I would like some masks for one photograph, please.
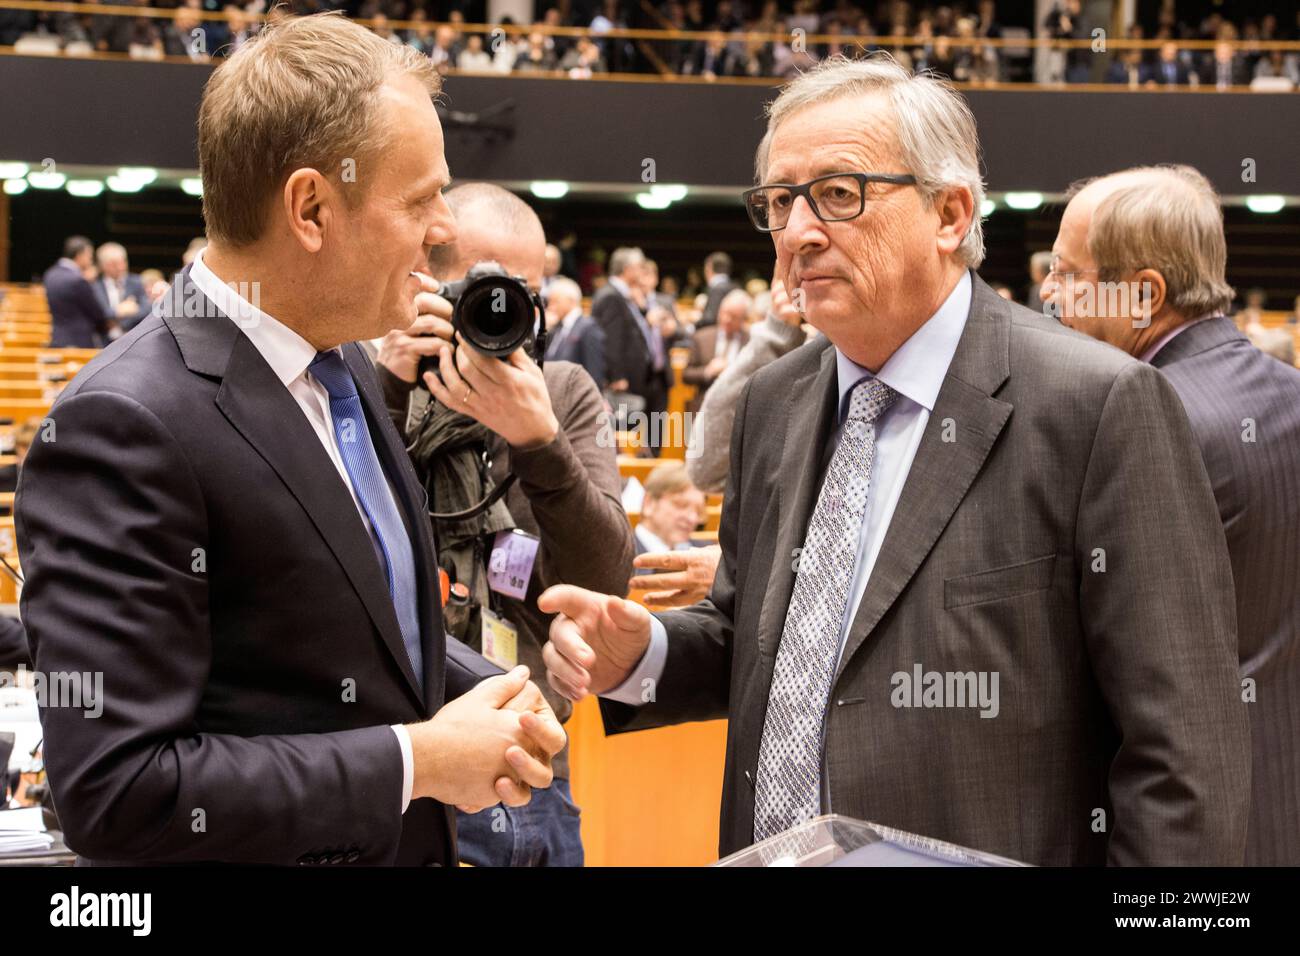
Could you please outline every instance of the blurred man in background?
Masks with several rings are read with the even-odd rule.
[[[564,276],[555,276],[549,285],[546,303],[546,317],[550,335],[547,347],[546,360],[571,362],[583,366],[598,387],[603,389],[606,383],[605,347],[604,334],[593,318],[583,313],[581,290],[576,282]]]
[[[636,555],[640,555],[650,552],[665,552],[688,548],[691,535],[699,526],[704,517],[706,498],[692,483],[682,462],[667,462],[656,467],[646,479],[640,519],[635,530]]]
[[[115,324],[124,332],[130,331],[149,314],[152,303],[141,276],[129,271],[127,252],[123,246],[114,242],[102,244],[96,252],[96,259],[99,269],[99,276],[93,284],[94,291],[108,321]]]
[[[62,257],[44,273],[43,280],[51,316],[51,347],[72,347],[87,348],[100,347],[106,343],[110,324],[86,274],[93,269],[94,248],[90,240],[82,236],[72,236],[65,240]]]
[[[692,339],[689,363],[682,373],[683,380],[697,389],[688,409],[693,413],[699,410],[710,387],[737,357],[748,340],[748,326],[754,300],[742,289],[734,289],[724,297],[719,307],[715,324],[697,330]]]
[[[739,287],[731,278],[732,266],[732,259],[726,252],[716,251],[705,258],[703,269],[706,286],[707,298],[699,320],[696,324],[697,330],[713,324],[717,321],[717,314],[722,301],[730,292]]]

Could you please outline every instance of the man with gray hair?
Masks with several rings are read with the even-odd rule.
[[[1213,487],[1226,537],[1236,589],[1237,640],[1244,699],[1249,703],[1253,765],[1246,863],[1266,865],[1300,865],[1300,565],[1295,556],[1300,533],[1300,496],[1295,491],[1300,468],[1300,371],[1257,350],[1225,314],[1234,293],[1225,280],[1226,248],[1220,204],[1211,183],[1189,166],[1136,167],[1079,185],[1064,213],[1054,250],[1052,294],[1065,324],[1115,346],[1161,371],[1181,398]]]
[[[121,332],[110,331],[110,337],[129,331],[141,322],[149,313],[152,305],[140,276],[130,272],[126,248],[115,242],[108,242],[99,246],[96,252],[96,261],[101,275],[91,286],[111,328],[114,322]]]
[[[754,374],[738,402],[720,536],[722,555],[710,597],[693,607],[655,615],[621,599],[560,586],[541,595],[542,608],[558,612],[544,656],[551,684],[575,699],[596,692],[610,732],[728,716],[720,835],[724,855],[832,811],[1038,864],[1241,864],[1249,787],[1248,720],[1237,679],[1231,568],[1213,496],[1177,395],[1157,371],[997,296],[972,270],[983,260],[977,132],[971,110],[953,89],[877,56],[858,63],[832,57],[789,84],[773,104],[757,158],[758,186],[744,196],[752,224],[774,240],[778,275],[821,336]],[[974,688],[996,681],[1001,699],[979,712]]]
[[[683,380],[697,389],[691,401],[689,411],[698,413],[708,389],[737,356],[748,340],[748,326],[754,300],[744,290],[736,288],[726,294],[718,306],[715,324],[696,330],[691,342],[691,356],[687,366],[682,373]]]
[[[548,290],[546,307],[547,323],[550,334],[546,356],[547,361],[567,361],[582,365],[599,388],[603,388],[606,383],[605,348],[604,334],[594,320],[583,313],[581,289],[575,281],[565,276],[553,277]]]

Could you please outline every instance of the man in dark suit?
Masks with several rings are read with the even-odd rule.
[[[1215,44],[1212,56],[1208,58],[1199,71],[1199,80],[1202,85],[1219,89],[1225,89],[1235,86],[1249,86],[1252,78],[1250,66],[1247,61],[1230,42],[1220,41]]]
[[[716,324],[696,331],[691,341],[691,357],[682,374],[683,381],[696,387],[696,393],[689,406],[689,411],[698,413],[708,389],[738,355],[748,340],[747,326],[753,307],[753,300],[743,289],[733,289],[721,303]]]
[[[109,242],[101,245],[95,252],[100,275],[91,285],[108,323],[117,325],[124,332],[129,331],[141,322],[150,312],[151,304],[140,276],[130,272],[126,250],[121,244]]]
[[[1161,45],[1156,61],[1149,68],[1146,84],[1156,86],[1183,86],[1190,84],[1191,72],[1183,60],[1177,44],[1171,40]]]
[[[696,324],[696,329],[708,327],[716,323],[718,311],[722,301],[729,293],[740,287],[731,279],[732,259],[726,252],[716,251],[706,257],[703,269],[706,285],[706,303]]]
[[[23,467],[15,508],[23,571],[22,613],[39,671],[103,673],[103,711],[95,721],[57,705],[42,708],[46,764],[67,844],[90,862],[225,862],[275,864],[455,864],[453,807],[527,802],[530,786],[546,787],[565,735],[523,667],[503,675],[477,655],[444,643],[433,542],[424,500],[363,349],[353,343],[413,322],[419,269],[433,246],[453,240],[456,228],[440,192],[449,180],[433,98],[440,85],[430,62],[340,17],[304,17],[261,32],[207,82],[197,125],[209,246],[179,277],[160,309],[83,369],[50,410],[58,440],[36,442]],[[361,185],[323,174],[333,155],[353,155],[370,171]],[[393,143],[364,150],[367,108]],[[299,130],[329,125],[336,140],[305,144]],[[301,84],[293,97],[269,96],[262,83]],[[302,166],[266,167],[267,156],[296,156]],[[349,124],[337,121],[339,103],[357,104]],[[304,62],[319,68],[309,80],[296,75]]]
[[[105,315],[85,274],[92,267],[94,247],[88,238],[74,235],[65,241],[62,257],[44,273],[43,280],[51,315],[51,346],[89,348],[102,346],[105,342],[109,326]]]
[[[583,314],[581,291],[577,283],[565,276],[552,277],[547,290],[546,314],[549,332],[546,360],[571,362],[582,366],[600,389],[607,385],[604,333],[593,318]]]
[[[1300,564],[1295,557],[1300,536],[1300,496],[1294,492],[1300,469],[1300,372],[1257,350],[1225,314],[1234,293],[1225,281],[1226,249],[1220,204],[1209,182],[1190,166],[1129,169],[1080,186],[1064,213],[1055,247],[1058,269],[1078,280],[1057,282],[1066,323],[1157,367],[1181,398],[1213,488],[1225,534],[1236,588],[1237,635],[1243,696],[1251,719],[1252,789],[1246,863],[1300,866]],[[1103,294],[1104,282],[1117,294]]]
[[[1155,370],[1000,298],[970,270],[982,260],[978,142],[973,116],[960,96],[937,80],[873,59],[826,62],[789,84],[773,105],[758,159],[760,182],[804,186],[761,188],[746,197],[751,220],[775,239],[778,277],[797,291],[820,337],[753,375],[738,405],[720,536],[722,560],[708,601],[654,618],[632,603],[561,587],[541,596],[541,607],[560,612],[545,653],[549,679],[573,697],[600,693],[607,729],[620,730],[728,716],[720,834],[724,854],[832,811],[1038,864],[1242,863],[1249,777],[1247,717],[1237,682],[1231,569],[1211,490],[1177,395]],[[892,104],[901,100],[935,132],[930,169],[901,144]]]
[[[614,250],[609,259],[609,282],[596,293],[592,302],[592,314],[605,336],[606,371],[611,392],[631,394],[642,399],[645,413],[661,412],[666,408],[669,368],[666,348],[662,338],[645,317],[640,276],[645,257],[639,248],[622,247]]]

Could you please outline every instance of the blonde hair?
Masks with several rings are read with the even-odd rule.
[[[203,188],[203,210],[209,237],[237,246],[252,243],[262,235],[269,199],[293,171],[308,166],[338,180],[346,158],[359,164],[383,151],[388,133],[379,128],[376,104],[380,87],[391,78],[408,75],[417,78],[434,98],[440,90],[440,79],[432,61],[410,47],[393,44],[337,13],[324,13],[268,25],[215,70],[205,88],[198,117],[198,148]]]
[[[1227,311],[1235,292],[1226,281],[1226,247],[1221,206],[1215,189],[1198,170],[1184,165],[1137,167],[1113,175],[1122,180],[1096,204],[1089,231],[1088,246],[1102,281],[1114,281],[1142,269],[1154,269],[1165,279],[1169,304],[1186,318]]]
[[[695,488],[684,463],[673,461],[656,466],[648,475],[644,485],[645,497],[656,499]]]
[[[909,173],[916,177],[918,191],[927,202],[949,187],[962,186],[971,192],[974,211],[969,228],[957,251],[966,265],[976,269],[983,261],[985,251],[980,209],[984,198],[984,185],[980,170],[979,143],[974,115],[960,93],[930,74],[914,75],[883,50],[858,61],[839,55],[827,58],[789,83],[767,109],[768,125],[757,151],[755,165],[758,184],[765,181],[770,145],[778,125],[790,115],[804,108],[849,96],[881,92],[891,102],[904,170],[871,170],[886,173]]]

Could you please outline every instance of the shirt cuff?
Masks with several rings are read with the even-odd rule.
[[[657,698],[658,684],[665,668],[668,645],[666,629],[659,619],[652,615],[650,641],[641,660],[628,678],[620,685],[600,695],[609,700],[634,706],[640,706]]]
[[[397,738],[402,757],[403,769],[403,783],[401,813],[405,813],[411,801],[413,786],[413,751],[408,729],[402,725],[391,725],[392,729]]]

